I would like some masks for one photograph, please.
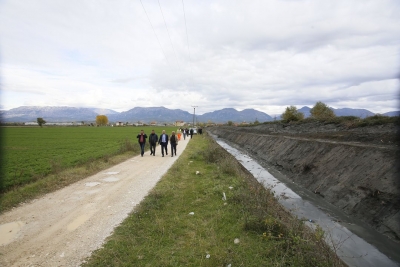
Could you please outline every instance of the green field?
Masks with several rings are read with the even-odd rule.
[[[1,128],[3,139],[1,145],[3,159],[2,166],[2,176],[0,187],[0,192],[3,193],[16,188],[36,181],[52,173],[68,168],[79,166],[94,160],[115,155],[126,152],[132,146],[138,146],[136,137],[142,128],[148,136],[153,128],[159,136],[164,128],[169,135],[177,127],[147,127],[42,127],[5,127]]]

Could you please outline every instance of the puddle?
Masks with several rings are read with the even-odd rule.
[[[85,186],[89,187],[93,187],[98,185],[101,183],[97,182],[87,182],[89,183],[85,183]]]
[[[109,182],[115,182],[121,180],[119,178],[113,177],[109,177],[101,180],[104,180],[102,181]]]
[[[98,193],[100,191],[101,191],[100,187],[99,189],[89,190],[85,192],[85,193],[90,195]]]
[[[72,222],[67,226],[68,231],[74,231],[76,229],[88,220],[91,217],[87,214],[85,214],[78,217]]]
[[[111,175],[115,175],[119,173],[119,171],[117,172],[106,172],[103,174]]]
[[[277,173],[271,174],[249,156],[232,147],[215,136],[211,135],[217,142],[221,146],[231,154],[261,183],[266,187],[271,189],[278,198],[279,203],[299,218],[305,220],[307,225],[314,229],[318,224],[328,235],[326,242],[332,246],[335,246],[337,254],[344,262],[350,266],[400,266],[400,246],[395,242],[382,235],[361,221],[353,218],[350,218],[339,209],[331,204],[313,195],[303,188],[284,178],[282,174]],[[338,223],[340,221],[345,223]]]
[[[12,242],[14,238],[17,234],[22,228],[24,224],[22,221],[15,221],[17,222],[13,222],[0,225],[0,246],[8,244]]]

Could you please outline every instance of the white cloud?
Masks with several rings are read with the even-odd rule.
[[[162,106],[192,111],[192,105],[197,105],[199,114],[227,107],[240,109],[253,108],[272,114],[281,113],[287,105],[310,106],[320,100],[335,108],[343,107],[362,108],[381,113],[399,109],[399,71],[400,25],[397,18],[400,11],[400,4],[394,0],[347,1],[343,0],[320,1],[314,0],[282,1],[203,1],[185,0],[186,25],[181,0],[161,2],[162,14],[157,0],[143,1],[145,12],[140,1],[73,0],[53,1],[48,0],[16,1],[0,2],[0,35],[2,88],[1,107],[8,109],[24,105],[61,105],[106,108],[122,111],[138,106]],[[167,32],[162,13],[168,28]]]

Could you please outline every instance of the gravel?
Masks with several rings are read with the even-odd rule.
[[[40,198],[24,204],[0,216],[0,266],[79,266],[86,257],[90,256],[91,252],[101,247],[107,237],[111,235],[115,227],[119,225],[135,208],[156,184],[178,158],[180,154],[185,148],[189,139],[179,141],[177,157],[161,156],[160,147],[157,148],[157,156],[150,156],[148,151],[143,157],[137,156],[126,161],[55,192],[46,195]]]

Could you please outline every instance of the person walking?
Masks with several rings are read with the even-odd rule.
[[[176,156],[176,147],[178,143],[178,139],[179,140],[177,136],[173,130],[170,138],[171,150],[171,157]]]
[[[147,135],[143,132],[145,131],[141,130],[140,134],[137,135],[138,140],[141,150],[141,155],[143,158],[144,153],[145,143],[146,143]]]
[[[182,132],[184,140],[185,140],[186,136],[186,129],[182,129]]]
[[[168,155],[168,149],[167,149],[169,138],[168,140],[168,136],[165,132],[165,130],[163,130],[158,142],[161,146],[162,153],[162,157],[164,157],[164,150],[165,150],[166,155]]]
[[[181,139],[181,131],[180,127],[177,131],[177,135],[179,142]]]
[[[190,137],[192,140],[192,138],[194,131],[192,127],[190,130]]]
[[[153,129],[149,137],[150,149],[151,153],[149,154],[155,156],[156,145],[158,141],[158,137],[154,130]]]

